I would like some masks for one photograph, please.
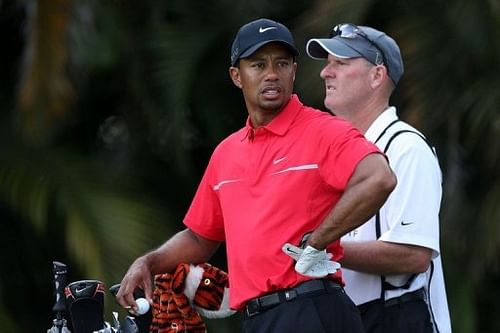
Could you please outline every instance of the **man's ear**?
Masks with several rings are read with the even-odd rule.
[[[234,85],[241,89],[242,88],[242,84],[241,84],[239,68],[237,67],[232,66],[230,67],[229,68],[229,73],[230,77],[233,82]]]
[[[371,76],[372,87],[377,87],[381,85],[388,79],[389,79],[387,69],[385,66],[381,65],[376,65],[378,66],[374,66],[372,71]]]

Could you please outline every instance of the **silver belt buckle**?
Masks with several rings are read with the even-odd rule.
[[[249,305],[246,305],[245,308],[245,310],[247,317],[252,317],[260,313],[260,311],[256,310],[250,313],[249,309],[250,309]],[[257,307],[260,307],[260,303],[258,298],[255,299],[250,302],[255,301],[257,303]]]
[[[297,297],[298,293],[295,289],[289,289],[284,292],[285,300],[288,301],[295,299]]]

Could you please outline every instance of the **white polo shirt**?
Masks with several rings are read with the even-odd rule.
[[[427,295],[431,295],[430,305],[434,319],[438,325],[440,332],[451,332],[450,322],[443,275],[439,251],[439,214],[442,192],[442,174],[437,159],[423,139],[414,133],[402,133],[392,141],[386,153],[388,157],[390,165],[397,177],[398,182],[396,187],[380,210],[380,240],[396,243],[416,245],[425,247],[433,250],[434,271],[431,281],[431,293],[429,293],[428,286],[430,272],[417,275],[408,289],[387,290],[385,296],[387,300],[424,287]],[[380,298],[381,276],[357,272],[343,268],[343,276],[346,284],[345,289],[347,293],[352,299],[358,305]],[[390,138],[397,132],[401,130],[409,130],[419,133],[415,128],[401,121],[394,124],[383,134],[386,127],[398,118],[394,107],[389,107],[376,119],[367,131],[365,135],[368,140],[375,142],[380,149],[384,150]],[[369,221],[343,237],[342,241],[366,241],[376,239],[375,217],[372,217]],[[409,279],[409,275],[386,276],[386,281],[395,286],[403,286]]]

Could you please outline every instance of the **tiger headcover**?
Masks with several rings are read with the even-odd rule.
[[[222,270],[207,263],[192,265],[183,263],[178,265],[173,273],[160,274],[155,276],[155,289],[153,293],[153,303],[152,322],[150,328],[150,333],[172,333],[176,332],[191,333],[206,333],[207,329],[202,317],[211,318],[220,318],[232,315],[235,311],[229,309],[229,286],[227,273]]]

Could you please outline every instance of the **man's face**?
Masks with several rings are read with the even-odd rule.
[[[231,67],[230,72],[234,83],[242,90],[249,113],[258,112],[275,113],[281,111],[288,101],[292,93],[296,70],[296,64],[290,51],[283,45],[279,43],[269,43],[259,49],[253,54],[247,58],[240,59],[239,68]]]
[[[335,114],[342,116],[348,116],[349,112],[353,112],[366,102],[367,98],[372,90],[370,87],[370,75],[374,72],[371,72],[375,67],[362,57],[356,58],[344,59],[329,55],[327,63],[320,73],[321,78],[325,81],[325,86],[326,90],[324,103],[326,108]]]

